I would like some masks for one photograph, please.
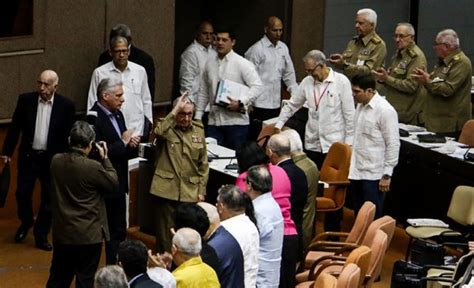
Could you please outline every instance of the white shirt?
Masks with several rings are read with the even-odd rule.
[[[47,150],[47,146],[49,130],[51,114],[54,98],[54,93],[50,100],[45,101],[38,95],[38,104],[36,117],[34,137],[32,147],[35,150]]]
[[[259,239],[259,233],[253,222],[244,214],[240,214],[240,215],[229,218],[221,222],[221,225],[236,239],[240,246],[243,254],[244,262],[244,280],[246,288],[256,287],[256,282],[258,267]]]
[[[143,133],[145,121],[144,120],[145,117],[153,124],[151,95],[150,93],[147,81],[147,75],[145,69],[141,66],[130,61],[123,72],[116,68],[112,61],[111,61],[95,69],[92,75],[88,96],[87,108],[89,111],[97,100],[97,88],[101,80],[105,78],[117,79],[123,81],[124,96],[125,100],[121,108],[121,110],[124,116],[127,129],[133,129],[133,136],[141,136]]]
[[[181,55],[181,61],[179,73],[180,88],[180,92],[182,93],[189,90],[189,94],[188,98],[193,102],[195,102],[199,88],[202,73],[203,73],[206,63],[209,57],[216,57],[217,55],[216,51],[210,46],[207,48],[202,45],[195,40],[194,40],[192,44],[187,47],[185,51]]]
[[[289,93],[293,93],[297,88],[297,86],[294,68],[289,52],[288,48],[283,42],[278,41],[275,47],[266,35],[265,35],[257,42],[248,49],[245,54],[245,58],[252,62],[256,67],[258,73],[264,85],[264,91],[261,96],[256,99],[254,106],[259,108],[274,109],[279,108],[281,104],[281,81],[283,80],[288,88]]]
[[[288,105],[283,106],[275,127],[281,128],[290,117],[303,106],[306,101],[308,108],[308,120],[306,125],[305,140],[305,148],[308,150],[326,153],[334,142],[343,142],[348,144],[352,144],[354,123],[353,120],[355,110],[355,106],[350,82],[346,76],[329,68],[329,72],[328,77],[322,82],[317,81],[311,76],[305,77],[301,83],[297,92],[293,94],[289,101]]]
[[[244,105],[253,104],[263,91],[263,86],[253,64],[241,56],[231,50],[222,60],[218,56],[209,58],[204,70],[201,80],[196,107],[196,113],[195,118],[200,120],[208,103],[211,103],[209,118],[209,125],[223,126],[224,125],[249,125],[249,118],[248,113],[233,112],[219,106],[214,105],[217,87],[219,80],[230,80],[247,86],[250,88],[247,95],[242,95],[241,101]]]
[[[397,114],[393,106],[376,92],[372,99],[365,106],[361,103],[358,104],[355,115],[355,130],[349,174],[349,179],[356,180],[380,180],[384,174],[391,175],[395,166],[397,165],[400,146],[398,119]]]
[[[257,287],[279,287],[281,258],[284,230],[283,217],[279,206],[272,196],[271,192],[260,195],[252,201],[254,208],[257,221],[258,229],[260,236],[260,242],[258,262]]]

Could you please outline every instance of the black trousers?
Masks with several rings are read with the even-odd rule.
[[[54,247],[49,278],[46,287],[49,288],[58,288],[69,287],[75,275],[76,277],[76,288],[88,288],[93,287],[94,281],[94,276],[99,264],[102,247],[102,243],[83,245],[71,245],[54,243]]]
[[[296,273],[296,266],[302,252],[299,248],[299,235],[285,235],[283,239],[282,254],[282,258],[280,272],[280,281],[279,288],[291,288],[295,287],[296,281],[295,277]]]
[[[47,236],[51,227],[51,216],[52,218],[50,203],[50,155],[45,151],[32,151],[24,155],[20,156],[20,160],[18,163],[18,172],[16,198],[17,202],[17,213],[22,225],[26,227],[30,227],[34,225],[34,233],[36,241],[43,242],[47,241]],[[38,178],[41,185],[41,201],[37,217],[35,223],[32,203],[32,199],[35,183]]]
[[[106,252],[106,265],[114,265],[117,263],[117,259],[118,247],[121,242],[125,240],[126,236],[126,212],[125,193],[117,197],[106,197],[105,200],[107,215],[108,224],[110,235],[110,240],[106,242],[105,248]]]
[[[152,198],[153,211],[156,241],[157,247],[156,246],[157,252],[162,253],[166,251],[171,253],[172,239],[173,235],[171,234],[170,229],[175,227],[175,223],[174,218],[175,212],[178,207],[182,202],[171,200],[153,195]]]

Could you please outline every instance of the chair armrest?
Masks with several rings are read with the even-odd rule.
[[[453,279],[440,277],[424,277],[420,278],[420,284],[422,284],[421,288],[422,287],[425,287],[428,281],[440,281],[444,282],[455,283],[455,281]]]
[[[351,243],[342,242],[324,241],[319,241],[317,242],[312,243],[307,247],[306,252],[313,251],[329,251],[327,250],[333,251],[337,250]]]
[[[334,185],[335,186],[348,186],[350,183],[350,181],[346,180],[338,180],[340,181],[334,180],[336,181],[320,181],[327,184],[330,186]]]
[[[326,239],[329,237],[335,236],[339,237],[343,237],[347,238],[349,234],[350,233],[344,232],[340,232],[328,231],[319,234],[314,238],[314,242],[319,241],[321,241]],[[332,240],[331,242],[333,242]]]
[[[317,279],[318,279],[319,276],[324,270],[325,269],[330,266],[344,266],[345,261],[329,261],[331,262],[323,263],[320,268],[319,266],[318,272],[317,270],[315,275],[314,270],[315,268],[316,270],[316,265],[311,266],[311,268],[309,271],[308,280],[313,281]]]

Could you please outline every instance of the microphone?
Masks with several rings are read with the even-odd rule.
[[[469,147],[465,153],[464,156],[463,155],[465,161],[474,161],[474,153],[469,152],[472,147]]]

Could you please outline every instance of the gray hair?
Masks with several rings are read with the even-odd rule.
[[[94,288],[128,288],[128,282],[124,270],[120,266],[116,265],[110,265],[100,268],[96,273],[94,279]]]
[[[272,191],[272,177],[268,169],[265,165],[256,165],[249,168],[247,176],[247,182],[251,184],[253,189],[254,190],[262,194],[267,193]]]
[[[240,188],[235,185],[226,185],[221,187],[218,191],[218,195],[217,200],[223,204],[229,210],[237,212],[241,211],[245,211],[246,206],[246,202],[244,198],[244,193],[240,189]]]
[[[126,38],[129,43],[131,42],[131,30],[127,25],[123,24],[116,24],[111,30],[109,36],[109,41],[110,41],[117,36],[121,36]]]
[[[377,14],[373,9],[367,8],[363,8],[365,9],[360,9],[357,13],[357,15],[361,16],[365,16],[365,19],[369,22],[373,24],[375,29],[377,22]]]
[[[292,129],[288,129],[281,132],[284,135],[286,135],[290,142],[291,152],[291,153],[298,152],[302,152],[303,150],[303,144],[300,136],[296,130]]]
[[[189,228],[180,228],[175,234],[172,239],[172,243],[176,246],[179,252],[184,255],[190,257],[194,257],[199,256],[202,248],[201,238],[198,232],[193,229]]]
[[[209,204],[211,203],[203,202],[199,202],[196,204],[205,210],[211,224],[219,224],[220,222],[219,214],[218,214],[216,206]]]
[[[303,57],[303,61],[312,60],[313,60],[316,65],[325,64],[326,62],[326,57],[324,53],[322,51],[318,50],[311,50]]]
[[[446,44],[452,48],[452,49],[456,49],[460,47],[460,41],[456,32],[452,29],[447,29],[440,31],[437,36],[437,40],[438,38],[440,42]]]
[[[122,86],[123,84],[124,83],[120,80],[112,78],[105,78],[101,80],[97,88],[97,95],[98,99],[101,99],[104,92],[110,92],[111,89],[117,86]]]
[[[289,155],[291,154],[291,149],[290,142],[287,136],[280,133],[278,134],[274,134],[270,139],[267,145],[267,147],[271,149],[274,154],[275,152],[278,156]]]
[[[407,28],[409,35],[410,35],[414,36],[415,34],[415,30],[413,26],[413,25],[407,22],[401,22],[399,23],[398,23],[396,27],[402,26]]]
[[[109,45],[110,49],[113,49],[118,43],[123,42],[125,43],[128,48],[129,44],[129,40],[126,37],[122,36],[114,36],[110,41]]]
[[[74,123],[70,132],[69,137],[69,145],[72,147],[84,148],[88,146],[91,142],[95,140],[96,134],[94,130],[89,123],[79,120]]]

